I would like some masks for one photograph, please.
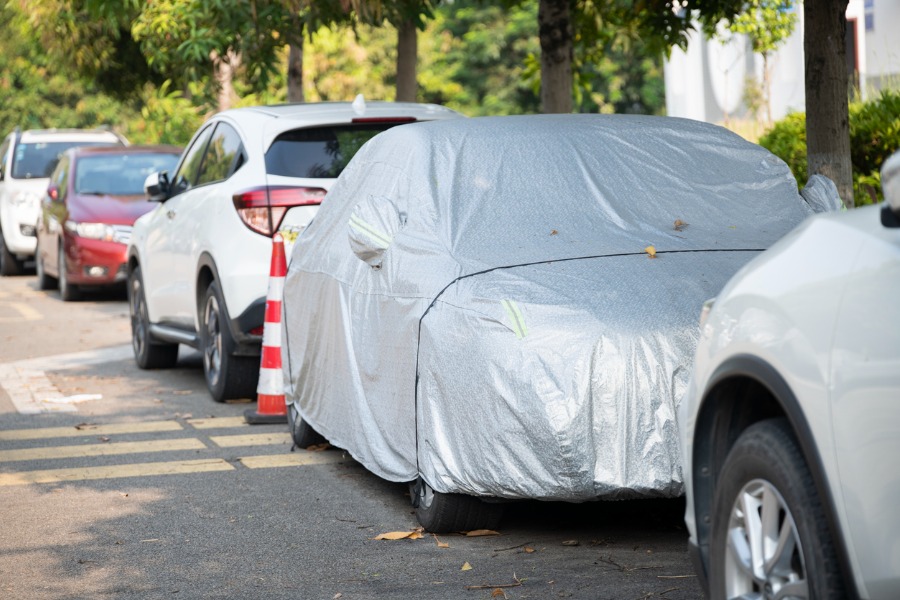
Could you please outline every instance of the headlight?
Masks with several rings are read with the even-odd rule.
[[[64,225],[66,231],[83,238],[107,241],[112,241],[127,244],[131,230],[131,226],[112,226],[107,224],[101,223],[78,222],[67,220]]]
[[[30,206],[37,207],[40,202],[39,196],[30,192],[19,192],[12,197],[12,204],[20,207],[23,206]]]

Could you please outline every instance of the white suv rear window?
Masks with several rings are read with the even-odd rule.
[[[378,122],[372,123],[339,125],[301,129],[286,132],[277,137],[266,154],[265,160],[267,173],[274,175],[305,178],[336,178],[355,154],[366,142],[377,134],[402,123],[400,122]]]
[[[54,142],[48,143],[36,142],[20,143],[16,145],[11,177],[18,179],[28,179],[49,177],[55,168],[62,153],[71,147],[80,146],[100,146],[115,145],[109,142],[98,142],[69,141],[65,142]]]

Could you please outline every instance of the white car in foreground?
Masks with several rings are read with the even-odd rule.
[[[900,153],[886,162],[882,176],[887,202],[847,212],[814,216],[738,273],[715,300],[706,304],[692,379],[680,410],[687,506],[686,517],[695,564],[710,598],[789,598],[890,600],[900,598],[900,385],[900,178]]]
[[[25,261],[34,258],[37,239],[36,229],[41,201],[46,193],[50,176],[63,152],[74,146],[117,145],[127,145],[126,140],[109,130],[55,129],[21,131],[17,129],[8,135],[0,146],[0,275],[15,275],[23,273]]]
[[[149,176],[146,186],[148,198],[159,205],[136,222],[129,245],[128,266],[133,345],[137,364],[142,368],[166,368],[176,364],[179,343],[201,349],[208,388],[215,401],[255,396],[273,233],[283,231],[291,239],[311,221],[330,186],[356,151],[369,139],[383,130],[409,122],[462,117],[458,113],[436,105],[405,103],[368,103],[359,96],[355,102],[322,103],[240,108],[222,112],[203,125],[186,148],[173,174],[160,173]]]

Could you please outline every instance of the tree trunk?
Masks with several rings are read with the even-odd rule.
[[[303,79],[303,48],[302,41],[298,43],[289,45],[289,50],[287,74],[287,101],[293,103],[304,102]]]
[[[417,98],[416,66],[417,60],[417,29],[415,23],[411,20],[405,20],[398,28],[396,101],[415,102]]]
[[[541,104],[544,113],[571,113],[573,109],[572,91],[573,81],[572,67],[573,57],[573,39],[574,39],[569,0],[540,0],[538,18],[540,44],[541,48]]]
[[[214,75],[217,83],[218,91],[217,103],[219,112],[230,109],[233,105],[234,100],[236,96],[233,86],[234,73],[240,62],[240,55],[230,50],[224,59],[214,51],[210,54],[213,62]]]
[[[848,0],[806,0],[804,8],[804,30],[807,154],[809,175],[821,173],[834,181],[846,207],[854,206],[849,132],[848,79],[845,56],[846,14]]]

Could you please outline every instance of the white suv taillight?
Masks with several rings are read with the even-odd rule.
[[[234,205],[241,219],[251,230],[270,237],[277,231],[286,212],[292,207],[306,205],[320,205],[327,191],[319,188],[279,186],[264,186],[239,192],[233,195]]]

